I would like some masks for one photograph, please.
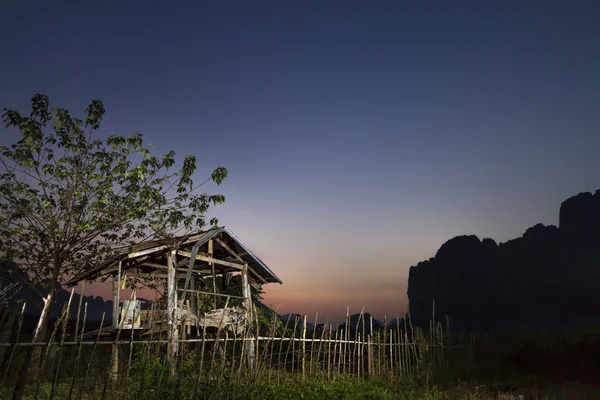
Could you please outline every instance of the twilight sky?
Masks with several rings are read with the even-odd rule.
[[[227,196],[227,203],[214,212],[279,275],[285,284],[266,286],[266,300],[283,311],[340,318],[349,304],[351,312],[368,311],[380,318],[405,313],[408,267],[434,255],[443,242],[458,234],[474,234],[502,241],[519,236],[533,223],[557,224],[559,203],[577,192],[600,189],[600,45],[600,3],[592,1],[320,1],[200,1],[138,2],[24,1],[3,3],[0,28],[1,72],[0,106],[27,111],[30,97],[37,92],[48,94],[52,102],[81,116],[91,98],[100,98],[108,109],[100,135],[142,133],[161,154],[173,148],[179,156],[190,153],[198,157],[201,180],[217,165],[227,166],[230,176],[218,190]],[[1,127],[1,142],[10,143],[17,135]],[[97,286],[94,293],[109,293]]]

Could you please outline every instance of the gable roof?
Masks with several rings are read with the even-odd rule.
[[[266,283],[283,283],[268,267],[264,262],[227,227],[220,227],[187,235],[144,242],[116,248],[113,254],[95,268],[75,276],[66,283],[67,286],[73,286],[84,280],[93,280],[111,274],[110,269],[120,262],[125,264],[122,269],[127,269],[141,266],[136,264],[135,260],[143,256],[161,256],[173,249],[182,249],[194,247],[201,248],[208,245],[210,239],[219,239],[228,247],[233,250],[244,263],[248,264],[250,276],[259,282]],[[226,251],[221,251],[221,255],[225,255]],[[227,252],[226,257],[231,257]],[[142,266],[147,269],[152,267]]]

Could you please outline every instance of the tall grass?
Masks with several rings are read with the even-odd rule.
[[[378,329],[362,314],[352,327],[348,316],[344,328],[330,324],[318,325],[318,314],[314,320],[315,330],[307,330],[307,319],[281,321],[277,318],[254,320],[238,335],[225,328],[213,332],[180,328],[183,338],[177,342],[176,358],[168,358],[169,343],[164,334],[142,337],[119,329],[114,337],[106,339],[99,334],[92,339],[84,339],[82,334],[69,338],[68,332],[82,332],[87,324],[85,314],[80,320],[81,327],[69,326],[73,322],[65,312],[56,322],[48,342],[32,344],[19,342],[25,308],[14,318],[3,318],[2,332],[9,332],[6,343],[0,344],[1,366],[0,398],[99,399],[308,398],[441,398],[492,398],[496,390],[511,391],[518,386],[537,388],[562,379],[600,376],[599,337],[574,338],[543,336],[462,336],[450,333],[446,324],[431,322],[428,332],[412,326],[409,318],[401,324],[398,318],[394,330],[385,325]],[[28,355],[34,347],[41,350],[41,357],[34,366]]]

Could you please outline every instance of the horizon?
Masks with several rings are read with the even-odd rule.
[[[198,182],[221,164],[230,171],[222,186],[207,188],[208,193],[223,193],[228,200],[209,213],[238,235],[281,279],[284,285],[265,285],[265,303],[288,313],[336,318],[365,309],[379,320],[406,313],[408,268],[434,256],[444,241],[465,234],[502,242],[519,237],[534,224],[558,225],[560,203],[573,195],[598,189],[600,162],[596,152],[600,148],[599,91],[600,50],[596,43],[600,33],[597,17],[600,5],[510,1],[494,4],[474,2],[412,4],[384,3],[367,6],[358,2],[285,4],[265,1],[251,4],[172,3],[158,8],[144,3],[98,7],[71,2],[5,5],[7,19],[0,29],[0,46],[11,61],[0,65],[0,73],[7,79],[0,95],[0,107],[26,111],[34,93],[48,94],[52,106],[62,106],[79,117],[93,98],[103,100],[107,112],[98,135],[142,133],[158,154],[174,149],[179,160],[186,154],[197,155]],[[0,144],[13,143],[17,132],[0,127]],[[91,290],[105,298],[111,291],[96,285]]]
[[[319,309],[311,309],[308,313],[298,312],[293,309],[287,309],[283,311],[268,301],[268,289],[275,287],[281,287],[285,285],[284,281],[282,285],[274,283],[263,285],[264,294],[262,303],[275,311],[281,316],[293,314],[307,317],[307,323],[315,323],[311,317],[318,317],[319,324],[326,320],[333,325],[339,325],[345,322],[346,311],[351,316],[363,313],[372,315],[373,319],[382,323],[387,317],[388,325],[392,323],[396,318],[401,318],[409,312],[408,307],[408,299],[405,293],[407,303],[403,311],[398,311],[394,314],[385,313],[381,314],[374,313],[363,306],[359,306],[353,310],[349,305],[341,310],[334,310],[330,307],[325,307],[325,309],[330,309],[330,313],[323,314]],[[102,283],[96,282],[91,285],[86,285],[83,294],[89,296],[87,290],[93,286],[93,292],[92,296],[100,296],[105,301],[112,301],[112,285],[106,282]],[[140,288],[136,290],[138,298],[142,297],[146,300],[151,301],[160,297],[157,292],[150,289]],[[525,230],[523,233],[514,237],[503,240],[497,240],[494,238],[476,236],[480,242],[486,239],[491,239],[498,245],[520,238],[525,234]],[[452,239],[462,235],[457,235],[449,237],[441,243],[432,255],[418,261],[425,261],[434,259],[437,252],[442,245]],[[593,194],[600,189],[595,189],[587,191],[576,193],[563,200],[557,208],[557,221],[561,203],[580,194],[589,193]],[[547,227],[553,226],[559,229],[560,223],[555,224],[539,222],[527,228],[526,230],[535,226],[541,224]],[[122,300],[131,296],[132,291],[129,289],[120,290]],[[81,294],[81,286],[74,286],[75,293]],[[278,271],[273,271],[276,275]],[[408,287],[408,280],[406,283]]]

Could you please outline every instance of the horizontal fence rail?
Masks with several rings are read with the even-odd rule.
[[[126,340],[114,341],[104,340],[96,342],[90,341],[48,342],[38,342],[34,343],[30,342],[4,343],[0,343],[0,347],[9,347],[13,346],[20,347],[41,347],[58,345],[65,346],[92,345],[111,345],[115,344],[119,345],[140,344],[167,344],[171,342],[166,339],[161,340],[136,340],[132,341]],[[282,338],[278,337],[274,338],[266,337],[251,338],[248,337],[244,338],[220,338],[216,339],[212,338],[200,339],[179,339],[174,342],[181,343],[200,343],[204,342],[209,343],[217,342],[220,343],[224,342],[257,341],[287,341],[311,343],[330,343],[353,344],[357,344],[357,341],[341,341],[333,339],[315,339],[289,338]],[[414,346],[414,343],[379,343],[375,342],[369,344],[374,347],[398,347],[396,346],[407,347]],[[449,346],[440,344],[429,347],[444,348]],[[454,345],[453,348],[462,347],[467,347],[467,345]]]

